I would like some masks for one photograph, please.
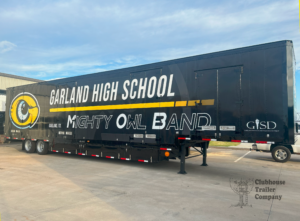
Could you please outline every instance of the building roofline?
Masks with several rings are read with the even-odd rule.
[[[33,82],[43,82],[43,80],[41,80],[30,78],[20,76],[9,74],[4,73],[0,72],[0,76],[11,78],[19,79],[24,80],[30,81]]]

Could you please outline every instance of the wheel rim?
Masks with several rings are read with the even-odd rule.
[[[276,149],[275,155],[277,159],[281,160],[285,160],[287,157],[287,152],[286,151],[282,149],[278,149],[277,151]]]
[[[25,143],[25,147],[26,151],[30,151],[31,147],[31,141],[29,140],[28,139]]]
[[[44,148],[44,142],[40,141],[39,143],[38,141],[37,148],[38,152],[43,152]]]

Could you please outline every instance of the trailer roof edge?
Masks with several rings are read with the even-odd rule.
[[[255,51],[270,48],[285,46],[290,46],[294,43],[290,40],[282,40],[280,41],[272,42],[255,45],[238,48],[230,49],[221,51],[206,53],[207,54],[193,55],[191,56],[174,59],[150,63],[127,67],[125,68],[116,69],[93,73],[85,74],[69,77],[57,79],[46,81],[40,81],[39,84],[42,84],[52,82],[60,81],[61,83],[73,81],[71,80],[74,79],[78,80],[81,78],[91,77],[93,75],[103,74],[104,75],[109,74],[113,72],[117,73],[121,71],[125,71],[129,69],[137,69],[130,72],[134,72],[139,71],[147,70],[147,66],[152,66],[151,70],[152,69],[158,68],[162,64],[166,65],[178,62],[184,62],[190,60],[190,61],[194,60],[211,58],[216,57],[232,54],[243,53],[241,52],[250,51]],[[158,67],[154,67],[155,64]]]

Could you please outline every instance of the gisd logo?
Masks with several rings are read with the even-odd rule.
[[[10,112],[9,114],[12,122],[17,128],[21,129],[32,128],[36,123],[39,117],[40,112],[40,108],[38,104],[37,100],[32,94],[25,92],[17,95],[13,100],[10,107]]]

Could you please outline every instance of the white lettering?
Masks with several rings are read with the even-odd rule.
[[[102,99],[102,94],[103,88],[103,84],[102,82],[101,86],[99,98],[99,101],[103,100]]]
[[[68,94],[68,92],[69,88],[67,88],[65,100],[65,104],[68,104],[70,102],[67,100]]]
[[[128,98],[128,90],[126,86],[129,86],[130,85],[130,81],[128,80],[126,80],[123,85],[123,88],[125,92],[125,96],[123,93],[122,95],[122,99],[125,100]]]
[[[166,75],[162,75],[159,80],[158,85],[157,92],[157,96],[160,97],[164,96],[166,89],[167,80],[167,76]],[[163,80],[163,84],[162,86],[162,82]]]
[[[196,113],[193,113],[190,121],[185,113],[182,113],[180,125],[180,130],[184,130],[183,129],[185,123],[186,125],[189,129],[189,130],[193,130],[194,128],[193,129],[194,118],[195,120]]]
[[[99,100],[98,99],[99,88],[100,84],[94,84],[93,93],[92,98],[92,102]]]
[[[54,101],[55,90],[52,90],[50,94],[50,105],[53,105]]]
[[[76,115],[75,114],[72,118],[71,115],[68,115],[67,128],[69,128],[69,124],[72,124],[72,128],[76,127],[75,126]]]
[[[125,126],[127,122],[127,118],[125,114],[121,114],[117,117],[116,124],[119,129],[123,129]],[[124,122],[122,123],[124,124],[120,124],[120,122],[119,122],[122,117]]]
[[[145,98],[145,95],[147,83],[147,78],[145,78],[144,85],[142,85],[143,81],[143,78],[140,79],[138,94],[138,99],[141,98],[141,92],[142,94],[142,98]]]
[[[110,87],[110,83],[106,83],[104,89],[104,95],[103,100],[106,101],[109,99],[110,90],[109,92]]]
[[[156,88],[157,78],[154,76],[150,78],[148,88],[148,92],[147,94],[148,98],[153,98],[155,94]],[[152,86],[153,84],[153,88]]]
[[[135,87],[133,85],[137,86],[138,82],[137,79],[133,79],[131,83],[130,98],[133,99],[134,99],[136,95],[136,91],[133,91],[133,87]]]
[[[172,90],[173,79],[173,73],[172,75],[171,73],[168,87],[168,91],[167,95],[168,97],[176,95],[175,94],[175,93],[170,91]]]
[[[83,96],[82,101],[83,103],[87,102],[88,98],[89,90],[89,86],[84,86]]]
[[[76,103],[81,103],[82,96],[83,86],[79,87],[77,89]]]
[[[64,104],[64,100],[65,90],[64,88],[62,89],[61,90],[60,103],[60,104]]]
[[[167,116],[166,113],[162,112],[155,112],[154,115],[152,129],[156,130],[160,130],[164,129],[164,128],[166,124],[166,120]]]
[[[59,102],[59,89],[57,89],[55,100],[54,104],[58,104]]]
[[[276,123],[272,121],[268,121],[267,124],[267,129],[271,129],[275,129],[277,125]],[[272,128],[270,127],[270,123],[274,125],[273,126]]]
[[[265,121],[261,121],[260,124],[261,128],[260,126],[260,129],[266,129],[266,123],[265,125],[266,122]]]
[[[176,130],[178,130],[178,124],[177,117],[176,113],[173,113],[166,128],[166,130],[168,130],[172,127]]]
[[[70,99],[70,103],[73,103],[71,102],[75,103],[75,95],[76,91],[75,93],[76,88],[74,87],[73,86]]]
[[[252,121],[250,121],[246,124],[247,128],[251,129],[255,129],[255,126],[251,126],[248,124],[253,123],[254,125],[254,122]]]
[[[118,83],[119,83],[117,80],[116,85],[114,88],[115,83],[114,82],[112,83],[111,94],[110,100],[112,100],[112,98],[115,98],[113,100],[116,100],[117,96]]]
[[[113,116],[114,115],[110,115],[108,118],[106,115],[104,115],[105,123],[106,121],[105,125],[105,129],[108,129],[109,123]]]

